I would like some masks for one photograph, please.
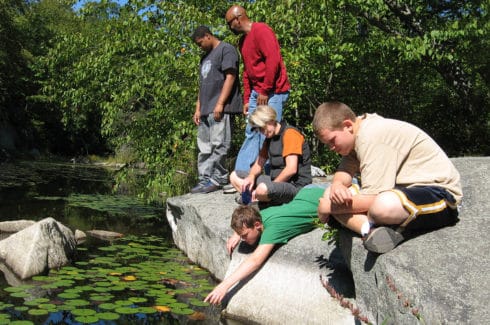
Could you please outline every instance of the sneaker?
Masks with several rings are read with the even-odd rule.
[[[210,193],[218,190],[222,188],[220,187],[222,186],[214,184],[212,181],[208,181],[200,190],[198,193]]]
[[[369,251],[382,254],[388,252],[396,247],[400,243],[404,240],[404,236],[400,233],[389,227],[378,227],[371,230],[369,234],[365,237],[363,245]]]
[[[244,205],[242,200],[241,193],[239,196],[238,194],[235,198],[235,202],[240,205]]]
[[[194,194],[197,193],[201,193],[202,188],[208,183],[206,182],[201,182],[199,183],[190,190],[190,192]]]
[[[231,185],[232,184],[228,184],[223,186],[223,193],[226,194],[233,194],[237,192],[236,188]]]

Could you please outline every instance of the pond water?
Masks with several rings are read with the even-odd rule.
[[[112,231],[124,234],[120,239],[109,241],[88,237],[86,241],[77,247],[77,257],[73,264],[13,285],[0,272],[0,324],[207,324],[230,323],[219,318],[219,309],[201,301],[216,284],[207,272],[191,262],[173,245],[170,230],[166,224],[164,207],[146,205],[135,197],[113,194],[113,171],[99,167],[47,162],[17,162],[0,164],[0,221],[25,219],[36,220],[52,217],[70,228],[85,231],[95,229]]]

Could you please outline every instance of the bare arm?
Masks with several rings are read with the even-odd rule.
[[[222,300],[228,291],[234,284],[248,276],[261,267],[265,262],[271,253],[274,246],[274,244],[260,244],[255,250],[245,261],[243,261],[233,274],[223,280],[219,285],[214,288],[212,292],[208,294],[204,301],[213,304],[219,304]]]
[[[352,184],[352,176],[346,172],[338,171],[334,175],[331,186],[329,192],[325,191],[324,198],[327,193],[329,200],[336,204],[349,204],[352,198],[352,194],[349,188]]]
[[[242,184],[242,192],[246,191],[247,189],[251,191],[254,186],[256,177],[258,177],[261,173],[264,165],[267,160],[267,157],[262,157],[259,152],[259,155],[254,163],[251,168],[249,174],[244,180]]]
[[[193,120],[196,125],[199,125],[200,123],[200,103],[199,96],[198,94],[198,98],[196,102],[195,112],[193,116]]]
[[[220,121],[222,118],[222,116],[224,109],[225,104],[227,100],[231,93],[236,77],[234,70],[230,70],[232,69],[226,71],[226,75],[224,83],[215,107],[214,110],[214,117],[215,121]]]

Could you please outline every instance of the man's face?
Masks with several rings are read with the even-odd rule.
[[[196,45],[198,45],[204,52],[209,53],[212,49],[212,44],[211,37],[208,35],[203,36],[205,37],[200,38],[196,38],[195,41]]]
[[[241,32],[240,25],[240,21],[239,19],[241,15],[237,15],[230,13],[226,15],[225,19],[228,26],[232,32],[236,35],[240,34]]]
[[[353,128],[352,123],[348,123],[340,130],[335,130],[323,129],[319,131],[317,135],[320,141],[329,147],[329,149],[343,156],[348,155],[354,148],[355,137],[353,133]]]
[[[238,235],[240,235],[242,241],[246,242],[249,245],[253,245],[257,243],[260,238],[261,234],[262,226],[261,228],[261,223],[257,222],[256,222],[252,228],[249,228],[244,225]]]

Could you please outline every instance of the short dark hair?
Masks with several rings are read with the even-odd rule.
[[[195,41],[200,38],[203,38],[206,34],[213,35],[208,27],[203,25],[198,27],[197,27],[193,34],[192,35],[192,40]]]
[[[251,206],[238,206],[234,211],[232,215],[231,222],[231,227],[235,232],[239,233],[244,227],[249,228],[253,228],[255,223],[257,221],[262,223],[262,219],[260,213],[256,209]]]

